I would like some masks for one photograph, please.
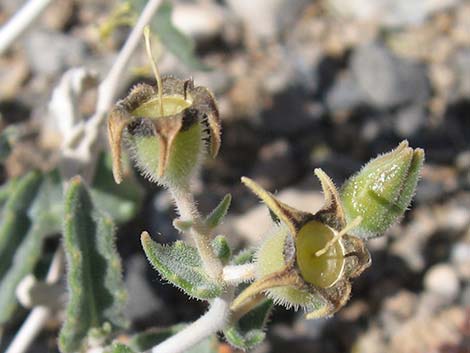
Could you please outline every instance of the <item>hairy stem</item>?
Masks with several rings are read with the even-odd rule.
[[[247,282],[255,278],[255,265],[251,263],[247,264],[239,265],[228,265],[223,268],[223,281],[231,285],[237,285],[244,282]]]
[[[204,315],[181,331],[166,340],[158,345],[152,348],[151,353],[181,353],[198,343],[207,337],[223,329],[229,320],[230,314],[230,304],[233,297],[233,290],[231,290],[223,296],[214,299],[209,309]]]
[[[189,231],[194,240],[206,271],[212,278],[219,279],[222,274],[222,263],[215,255],[212,249],[211,243],[212,237],[211,231],[205,224],[197,208],[196,203],[192,194],[187,186],[187,188],[181,189],[169,188],[174,199],[179,214],[182,220],[187,221],[191,221],[192,225]]]

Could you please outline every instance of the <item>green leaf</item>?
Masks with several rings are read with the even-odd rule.
[[[71,180],[65,196],[64,239],[63,243],[68,265],[67,278],[68,284],[69,300],[66,311],[66,319],[59,336],[59,347],[62,353],[75,352],[83,348],[90,333],[95,337],[97,332],[104,334],[115,328],[127,326],[122,312],[127,296],[123,285],[122,276],[121,262],[114,243],[114,226],[111,218],[98,210],[93,203],[86,187],[80,178],[77,177]]]
[[[190,68],[197,70],[208,70],[209,68],[200,61],[195,54],[195,44],[192,39],[184,34],[172,24],[172,15],[173,7],[170,1],[163,1],[152,20],[150,24],[151,29],[158,37],[165,47]],[[140,0],[131,0],[131,4],[137,13],[141,12],[146,4],[146,1]]]
[[[232,199],[230,194],[226,194],[219,204],[218,205],[207,217],[205,221],[206,225],[210,228],[212,229],[218,226],[223,220],[226,215],[231,203],[231,199]]]
[[[131,177],[125,178],[122,183],[118,185],[113,181],[112,166],[112,161],[110,155],[103,153],[98,160],[97,167],[91,189],[91,194],[94,202],[98,208],[108,213],[116,223],[124,223],[132,219],[138,212],[142,203],[143,197],[143,191],[135,178]]]
[[[63,218],[62,207],[62,187],[57,173],[51,173],[47,175],[43,175],[38,172],[31,172],[25,176],[11,182],[4,186],[10,193],[3,210],[0,225],[0,324],[10,320],[18,305],[15,292],[17,286],[25,276],[32,272],[41,258],[43,241],[47,235],[59,232]]]
[[[235,255],[232,261],[234,265],[241,265],[250,263],[254,262],[255,258],[256,249],[252,248],[247,248],[249,249],[244,249]]]
[[[147,351],[158,344],[185,328],[188,325],[182,324],[178,324],[165,329],[150,329],[142,333],[137,334],[131,338],[129,345],[134,351],[141,352]],[[185,352],[186,353],[217,353],[218,342],[215,336],[210,336]]]
[[[11,194],[6,202],[2,215],[0,226],[0,315],[0,323],[2,324],[9,320],[13,314],[17,306],[15,294],[16,286],[22,278],[32,270],[40,254],[42,237],[36,226],[33,226],[33,222],[28,213],[31,205],[35,200],[43,178],[39,172],[31,172],[16,182],[11,189]]]
[[[164,278],[179,288],[186,292],[189,296],[204,300],[214,298],[222,294],[223,288],[221,284],[211,279],[205,272],[203,268],[201,259],[196,249],[180,241],[178,241],[170,245],[161,245],[152,240],[148,233],[144,232],[141,237],[142,246],[149,261],[160,274]]]
[[[231,249],[224,235],[217,235],[211,243],[214,254],[225,264],[228,262],[231,256]]]
[[[271,300],[265,300],[260,304],[243,316],[234,324],[229,326],[224,332],[225,337],[230,344],[235,347],[244,350],[250,349],[259,344],[264,340],[266,335],[264,329],[273,304]]]
[[[8,157],[11,153],[12,145],[13,144],[15,139],[17,138],[18,132],[17,128],[13,125],[12,125],[3,130],[0,134],[0,162],[4,162]]]
[[[104,350],[105,353],[138,353],[128,346],[122,343],[116,342],[111,345]]]
[[[12,178],[10,179],[0,186],[0,207],[3,207],[7,201],[13,191],[16,187],[17,183],[19,179],[17,178]],[[0,219],[2,219],[1,216],[0,214]]]

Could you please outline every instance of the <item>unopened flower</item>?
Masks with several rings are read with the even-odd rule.
[[[402,216],[408,207],[414,194],[419,177],[419,173],[424,161],[424,152],[421,148],[414,149],[408,146],[408,141],[402,141],[397,148],[372,160],[346,182],[341,190],[341,197],[347,223],[361,215],[363,220],[359,226],[353,229],[350,233],[365,239],[380,236],[397,220]]]

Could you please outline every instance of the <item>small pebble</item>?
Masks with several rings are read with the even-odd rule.
[[[429,269],[425,275],[424,280],[424,285],[427,291],[429,291],[439,295],[447,299],[452,300],[456,299],[458,295],[460,287],[459,280],[455,271],[451,265],[445,263],[441,264],[437,264],[433,266]]]

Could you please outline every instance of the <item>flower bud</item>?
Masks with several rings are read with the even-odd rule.
[[[128,96],[116,104],[108,119],[108,130],[113,159],[113,173],[117,184],[122,181],[121,151],[123,139],[130,155],[143,175],[150,180],[168,186],[181,186],[187,184],[189,178],[199,165],[207,148],[212,157],[216,157],[220,144],[220,125],[218,112],[214,97],[209,90],[203,87],[195,87],[192,80],[180,80],[167,76],[162,79],[161,102],[156,88],[146,84],[140,84],[134,87]]]
[[[351,230],[350,234],[366,239],[382,235],[391,225],[403,215],[410,203],[415,191],[420,171],[424,161],[424,151],[420,149],[413,149],[408,146],[408,141],[402,141],[397,148],[370,161],[356,174],[346,181],[341,190],[341,199],[347,224],[360,215],[363,219],[359,226]]]

